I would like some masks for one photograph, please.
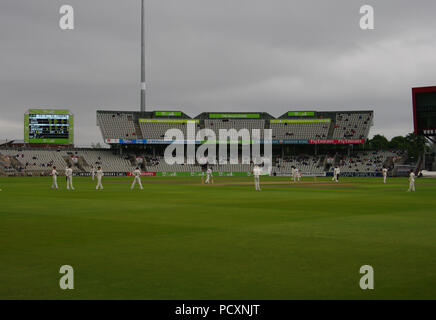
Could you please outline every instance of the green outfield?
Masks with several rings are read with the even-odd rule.
[[[75,178],[75,191],[67,192],[63,176],[59,178],[60,191],[50,190],[51,178],[2,178],[0,184],[0,299],[394,299],[436,299],[436,179],[416,179],[417,193],[407,193],[408,183],[406,178],[389,179],[385,186],[380,178],[342,178],[339,184],[324,179],[304,178],[303,183],[291,185],[286,178],[262,178],[263,192],[255,192],[250,178],[215,178],[215,185],[201,185],[199,178],[184,178],[166,177],[143,178],[144,190],[129,191],[131,178],[104,178],[104,191],[96,191],[91,178]],[[370,264],[375,270],[375,291],[362,291],[359,286],[359,267]],[[59,289],[59,267],[70,264],[75,270],[75,290]]]

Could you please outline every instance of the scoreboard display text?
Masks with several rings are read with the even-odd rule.
[[[41,110],[41,112],[34,112],[37,110],[29,110],[29,112],[25,114],[25,143],[40,143],[44,144],[48,143],[59,144],[73,144],[73,116],[68,111],[46,110]]]

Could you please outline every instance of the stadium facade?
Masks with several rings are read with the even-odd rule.
[[[166,130],[175,128],[180,129],[186,138],[187,123],[193,122],[198,130],[205,129],[211,129],[218,137],[220,129],[247,129],[251,131],[257,129],[262,132],[266,129],[272,129],[272,139],[266,143],[283,145],[290,144],[363,144],[368,137],[369,131],[373,123],[373,111],[339,111],[335,112],[299,111],[290,111],[277,118],[265,112],[204,112],[193,118],[181,111],[130,112],[125,111],[97,111],[97,122],[105,142],[115,147],[122,145],[136,145],[140,144],[151,145],[163,145],[172,143],[173,139],[165,138]],[[204,142],[195,140],[196,145]],[[261,136],[261,143],[265,142]]]

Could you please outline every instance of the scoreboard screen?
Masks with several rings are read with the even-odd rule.
[[[423,87],[419,88],[412,88],[413,104],[414,126],[415,134],[419,135],[432,136],[436,136],[436,87]]]
[[[25,114],[25,142],[30,143],[40,143],[47,144],[45,143],[62,144],[73,144],[73,116],[66,110],[45,110],[33,109]]]

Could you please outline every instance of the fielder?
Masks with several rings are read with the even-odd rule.
[[[213,172],[211,168],[208,168],[206,172],[206,179],[205,183],[208,184],[210,183],[210,179],[212,180],[212,184],[214,183],[213,178]]]
[[[103,190],[102,179],[102,178],[104,175],[103,171],[102,171],[101,167],[98,167],[96,174],[97,178],[97,183],[96,190],[100,189]]]
[[[332,179],[332,181],[339,182],[340,170],[338,166],[337,165],[334,169],[334,175]]]
[[[92,165],[91,172],[92,181],[94,181],[96,173],[95,170],[95,169]]]
[[[301,172],[297,167],[295,170],[298,183],[299,181],[300,183],[301,176]]]
[[[72,179],[73,179],[73,170],[69,164],[65,171],[66,180],[67,184],[67,190],[74,190]]]
[[[51,189],[60,189],[58,188],[57,179],[58,173],[56,169],[56,166],[53,166],[53,171],[52,169],[51,175],[53,180],[52,181]]]
[[[409,187],[408,192],[412,192],[411,191],[415,192],[415,175],[413,171],[414,170],[410,170],[409,179]]]
[[[293,165],[291,168],[291,174],[293,182],[296,182],[296,169]]]
[[[257,191],[261,191],[260,184],[260,179],[261,171],[262,169],[258,166],[256,165],[253,170],[254,179],[255,183],[255,190]]]
[[[138,183],[141,190],[143,190],[143,188],[140,177],[141,177],[141,172],[138,166],[133,172],[134,180],[131,186],[131,190],[133,190],[136,184],[137,183]]]
[[[384,167],[383,167],[382,171],[383,179],[383,180],[386,185],[387,175],[388,169]]]
[[[336,173],[337,171],[335,166],[333,173],[332,181],[336,181]]]

